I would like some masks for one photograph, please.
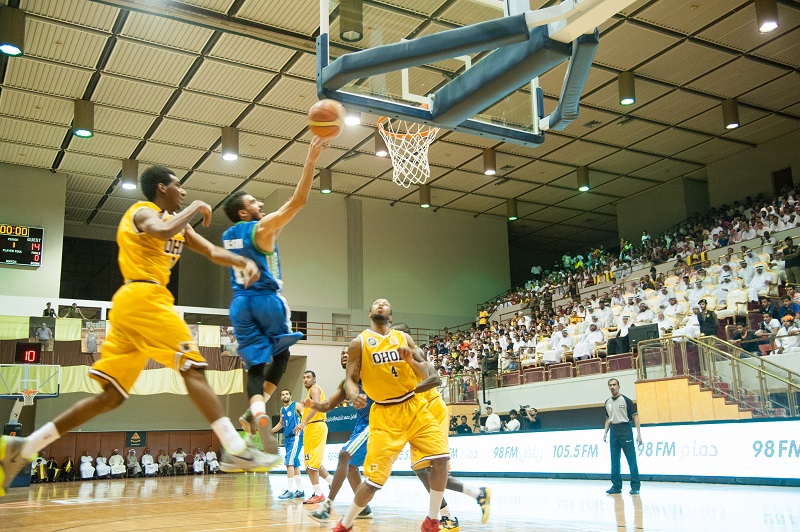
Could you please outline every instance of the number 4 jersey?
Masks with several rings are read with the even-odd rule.
[[[397,349],[401,346],[408,346],[403,332],[392,330],[385,336],[369,329],[361,332],[362,346],[362,359],[361,376],[362,384],[367,396],[379,403],[388,404],[402,402],[412,395],[418,383],[418,379],[413,370],[406,362],[401,359]]]

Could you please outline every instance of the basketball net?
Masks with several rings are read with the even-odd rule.
[[[383,116],[378,120],[378,129],[386,144],[393,166],[393,181],[397,184],[406,188],[411,186],[424,184],[430,176],[430,169],[428,159],[428,148],[435,139],[440,128],[398,119],[393,119]]]
[[[30,406],[34,405],[34,397],[38,394],[38,390],[32,389],[27,389],[20,392],[23,396],[23,406]]]

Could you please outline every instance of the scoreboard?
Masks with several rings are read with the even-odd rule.
[[[16,265],[36,267],[41,266],[43,246],[43,228],[4,224],[0,224],[0,265]]]

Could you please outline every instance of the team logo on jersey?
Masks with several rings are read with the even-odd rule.
[[[367,344],[371,347],[376,347],[378,343],[378,340],[374,338],[371,337],[367,339]]]
[[[197,345],[193,340],[189,342],[181,342],[179,345],[179,349],[181,353],[194,352],[199,351]]]
[[[377,352],[372,354],[372,360],[374,364],[390,364],[399,362],[403,361],[399,354],[396,350],[391,350],[389,351]]]
[[[398,345],[399,343],[396,337],[392,336],[390,339],[390,344],[393,345]]]

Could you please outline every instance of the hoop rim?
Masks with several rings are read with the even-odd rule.
[[[25,397],[35,396],[39,393],[39,389],[27,389],[23,390],[20,390],[20,394],[21,394]]]
[[[390,118],[386,116],[381,116],[378,121],[377,126],[385,135],[399,139],[406,139],[416,137],[426,137],[434,133],[439,131],[440,128],[433,126],[429,126],[426,124],[421,124],[428,129],[422,130],[415,133],[407,133],[403,134],[397,133],[384,129],[384,123],[388,122]]]

